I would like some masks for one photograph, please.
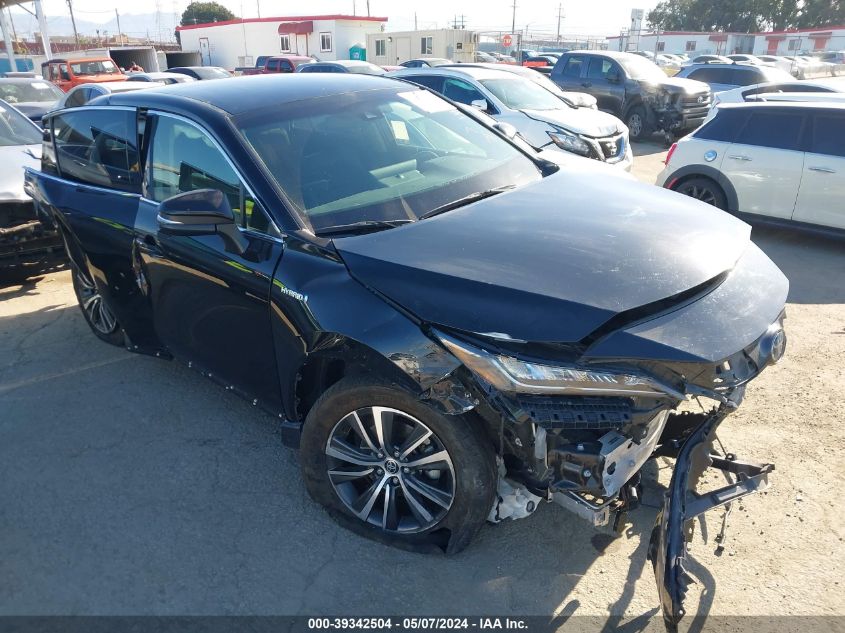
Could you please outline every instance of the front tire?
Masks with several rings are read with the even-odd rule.
[[[494,500],[496,477],[494,451],[470,421],[462,417],[442,415],[398,385],[378,382],[370,378],[350,377],[337,382],[321,396],[308,413],[302,433],[300,453],[302,473],[308,493],[343,525],[361,535],[406,549],[425,550],[437,546],[449,553],[456,553],[466,547],[484,523]]]
[[[647,114],[645,110],[642,106],[634,106],[628,113],[625,122],[629,130],[629,138],[633,141],[640,141],[647,140],[652,131],[648,123]]]
[[[74,291],[84,317],[92,331],[99,339],[109,344],[117,346],[123,346],[124,338],[119,324],[105,297],[100,293],[94,281],[88,273],[71,263],[71,268]]]

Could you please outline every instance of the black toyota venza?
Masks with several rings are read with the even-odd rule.
[[[361,534],[407,547],[459,551],[486,522],[530,515],[541,501],[553,501],[599,525],[620,520],[640,497],[640,469],[653,456],[675,457],[677,466],[649,546],[667,624],[683,615],[685,524],[699,513],[764,486],[771,465],[746,463],[710,452],[712,435],[722,419],[740,404],[746,384],[783,354],[787,279],[749,239],[750,227],[723,212],[678,194],[624,179],[585,158],[562,168],[426,89],[383,78],[318,74],[196,83],[101,97],[86,107],[58,111],[46,117],[42,169],[26,173],[27,190],[64,235],[81,310],[97,337],[133,351],[178,358],[278,416],[288,442],[299,444],[304,481],[311,495],[347,526]],[[696,480],[708,466],[734,474],[737,482],[707,496],[695,493]],[[679,412],[679,405],[692,395],[713,404],[703,413]]]

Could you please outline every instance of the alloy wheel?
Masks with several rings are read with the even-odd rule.
[[[716,206],[716,198],[714,192],[708,188],[697,185],[689,185],[681,189],[681,193],[711,205]]]
[[[88,317],[91,326],[99,332],[106,335],[111,334],[117,330],[117,320],[107,305],[93,282],[88,279],[82,272],[77,270],[75,273],[79,288],[80,302],[82,308]]]
[[[643,122],[641,117],[638,113],[634,113],[629,117],[628,124],[629,132],[630,136],[635,138],[639,137],[642,132],[643,126]]]
[[[441,440],[421,421],[396,409],[375,406],[356,410],[348,414],[337,423],[330,434],[325,448],[329,478],[336,493],[345,506],[358,518],[387,532],[408,534],[425,531],[437,525],[447,514],[455,498],[455,473],[451,458]]]

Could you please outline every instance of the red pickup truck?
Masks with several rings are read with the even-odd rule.
[[[295,72],[299,65],[315,62],[313,58],[305,56],[285,55],[279,56],[259,56],[254,67],[235,68],[235,72],[244,75],[273,74],[276,73],[290,73]]]

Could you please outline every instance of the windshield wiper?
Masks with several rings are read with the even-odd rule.
[[[494,188],[483,191],[472,193],[451,202],[441,205],[430,210],[419,217],[420,221],[466,205],[498,194],[511,189],[515,189],[515,185],[507,185],[500,187]]]
[[[365,220],[348,224],[325,227],[315,231],[315,234],[321,236],[327,235],[348,234],[352,234],[373,231],[382,229],[393,228],[414,221],[410,219],[395,219],[393,220]]]

